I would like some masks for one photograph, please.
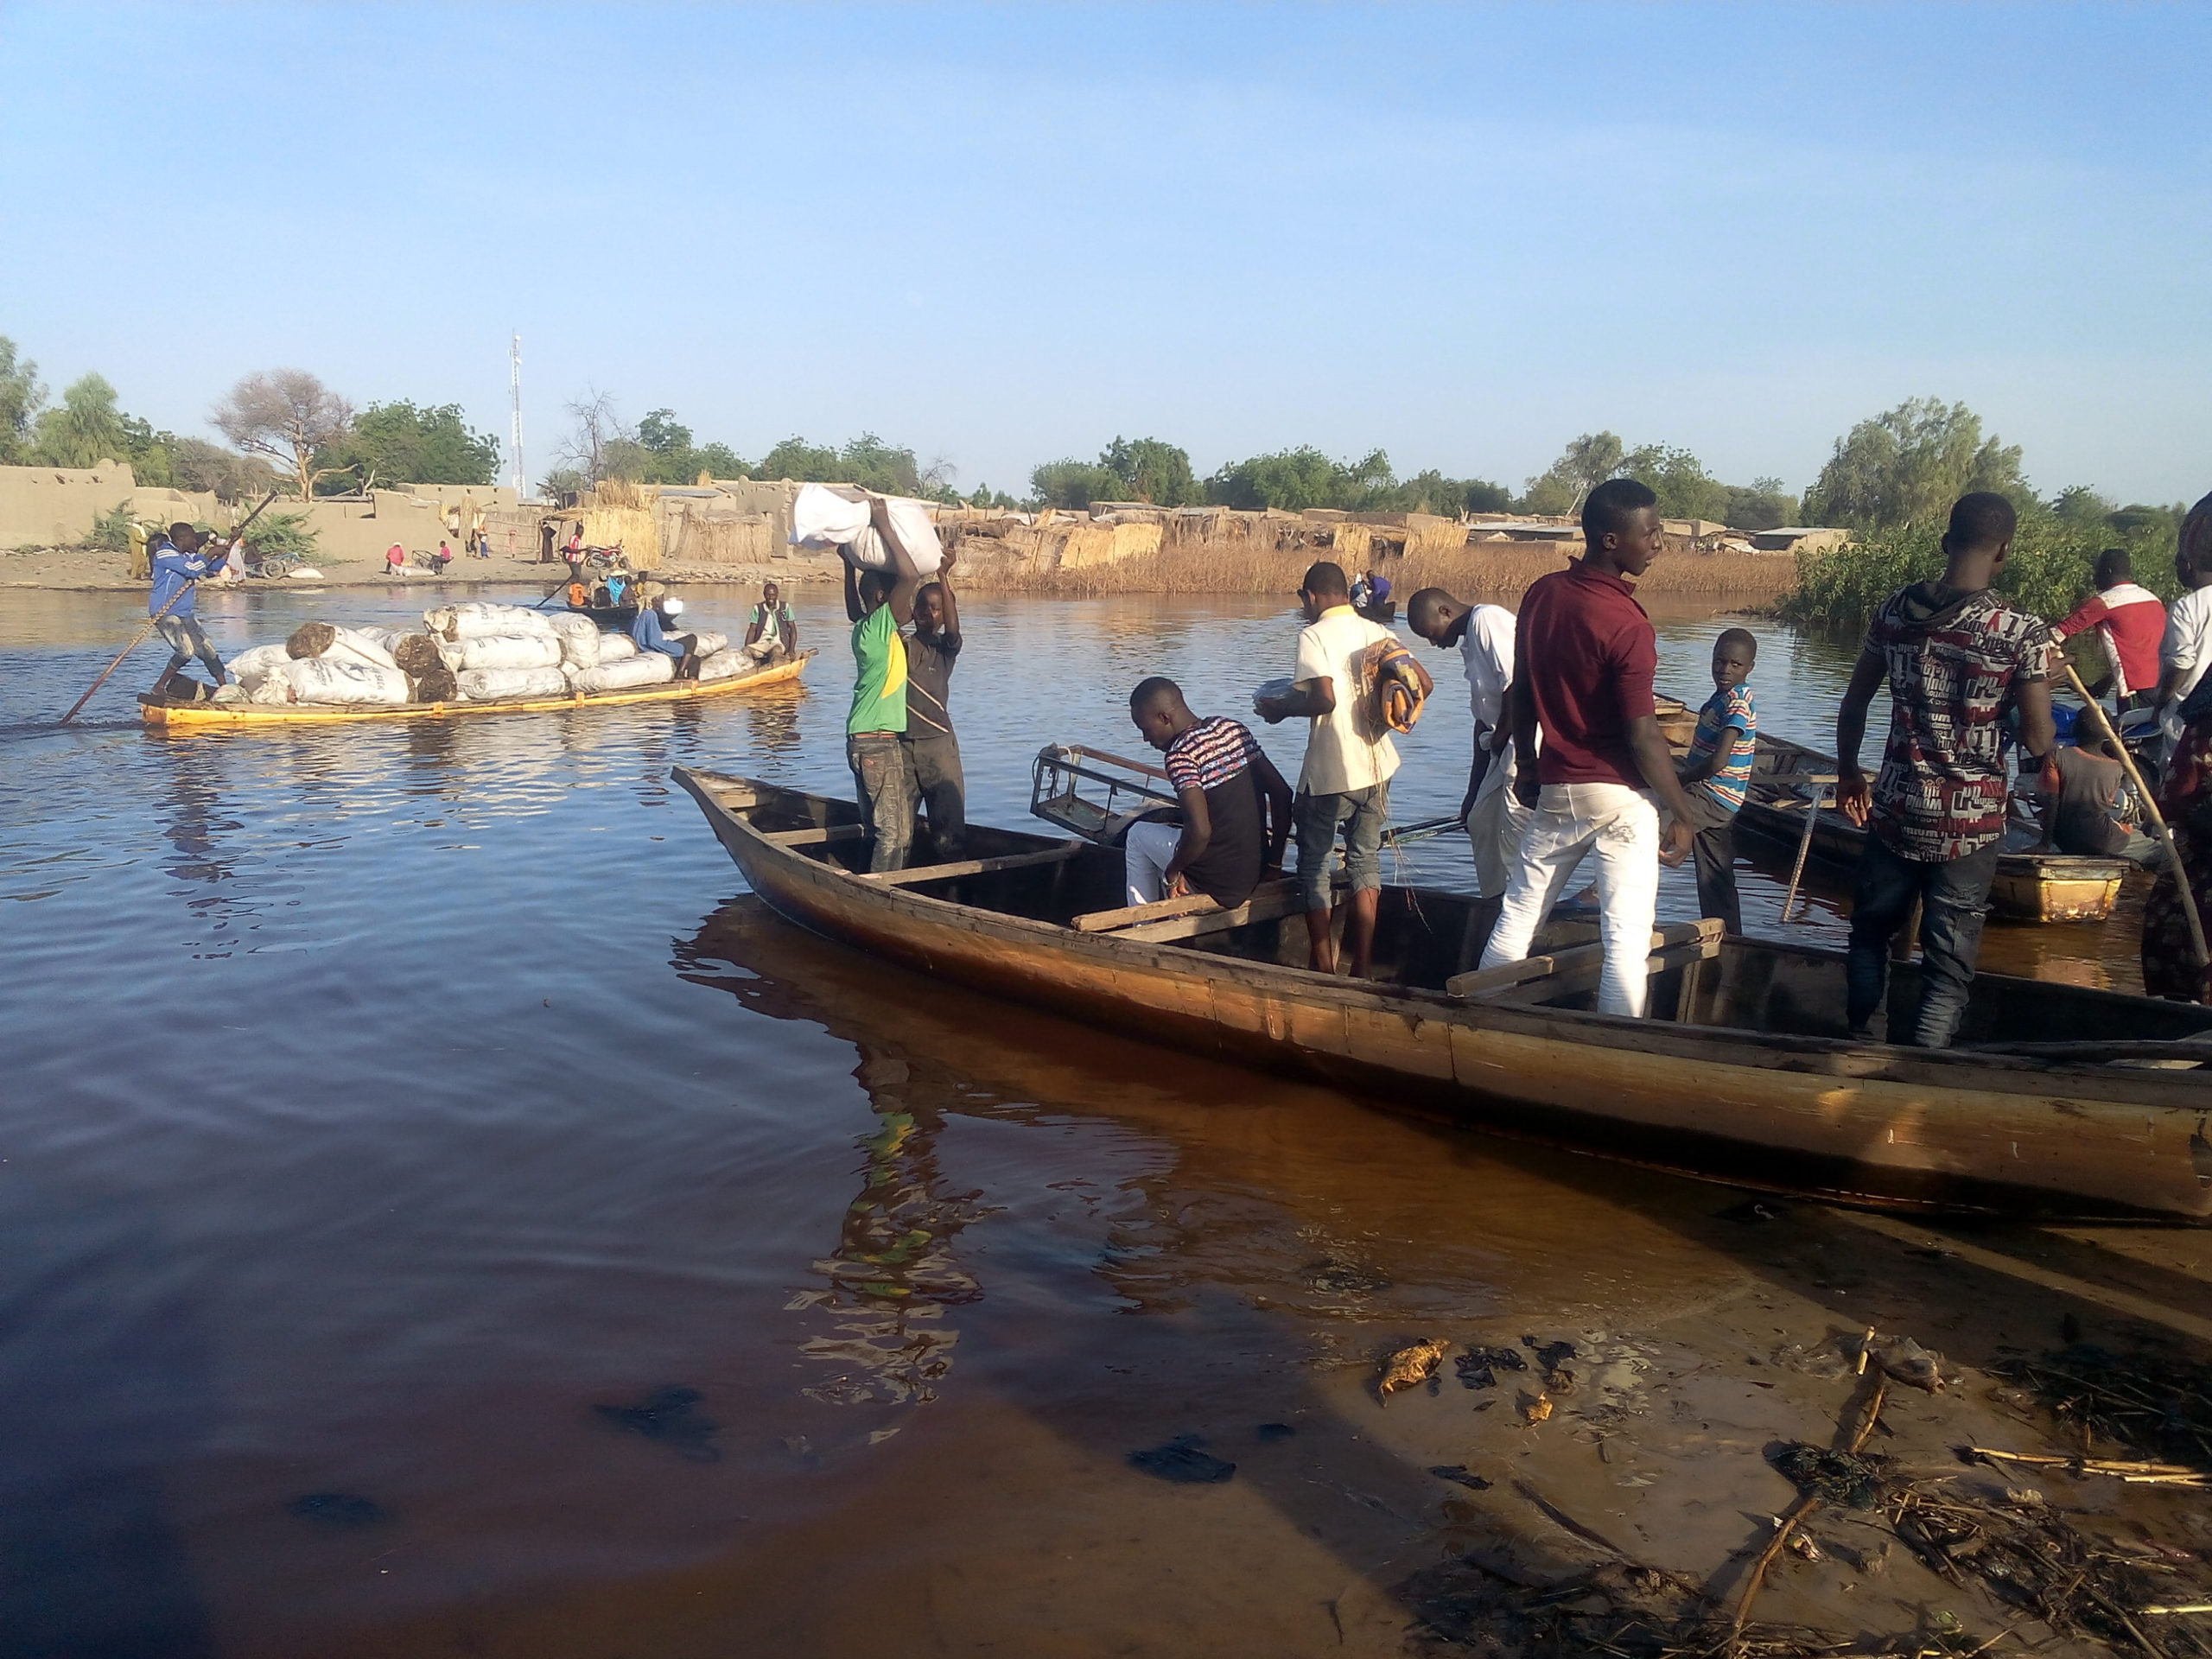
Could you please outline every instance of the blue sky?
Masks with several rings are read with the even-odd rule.
[[[1230,458],[1302,442],[1517,485],[1585,429],[1688,446],[1732,482],[1771,474],[1802,487],[1850,423],[1916,394],[1965,400],[2025,457],[2039,488],[2088,482],[2122,499],[2192,499],[2212,486],[2212,130],[2201,121],[2212,9],[2190,6],[806,7],[106,6],[0,3],[0,323],[54,385],[98,368],[133,411],[186,432],[241,372],[307,366],[357,400],[455,401],[505,440],[508,332],[524,335],[527,460],[543,471],[574,395],[604,388],[631,419],[668,405],[698,434],[755,455],[785,435],[835,442],[868,429],[954,466],[959,485],[1020,488],[1033,463],[1145,434],[1184,443],[1203,474]]]

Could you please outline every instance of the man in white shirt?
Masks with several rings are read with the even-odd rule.
[[[2179,741],[2183,730],[2177,706],[2193,691],[2212,665],[2212,493],[2193,506],[2181,529],[2175,563],[2177,576],[2184,590],[2168,610],[2166,626],[2160,646],[2161,677],[2158,699],[2162,730],[2169,746]]]
[[[1344,835],[1349,896],[1344,941],[1354,977],[1371,976],[1373,938],[1379,906],[1382,836],[1388,819],[1389,779],[1401,765],[1395,746],[1363,693],[1363,670],[1374,646],[1396,644],[1391,630],[1359,617],[1351,604],[1346,573],[1333,562],[1311,565],[1300,591],[1307,626],[1300,635],[1292,687],[1281,696],[1255,697],[1255,710],[1271,724],[1298,716],[1309,719],[1308,742],[1294,809],[1298,842],[1297,870],[1306,918],[1311,969],[1328,975],[1337,972],[1337,953],[1332,941],[1329,863],[1339,830]],[[1433,680],[1408,658],[1405,664],[1425,696],[1433,688]]]
[[[1408,601],[1407,619],[1412,632],[1438,649],[1459,648],[1469,690],[1474,724],[1472,760],[1460,817],[1469,836],[1479,898],[1502,899],[1509,882],[1512,861],[1529,815],[1512,791],[1513,748],[1506,700],[1514,675],[1516,618],[1512,612],[1493,603],[1466,606],[1441,588],[1424,588]]]

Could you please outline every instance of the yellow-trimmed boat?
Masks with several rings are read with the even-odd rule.
[[[693,701],[798,680],[815,652],[809,650],[793,658],[753,672],[710,682],[683,681],[608,692],[495,701],[440,702],[368,708],[302,704],[261,704],[174,700],[143,694],[137,698],[147,726],[181,729],[238,729],[296,724],[445,718],[505,713],[548,712],[620,705]]]

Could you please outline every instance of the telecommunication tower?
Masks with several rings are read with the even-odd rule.
[[[511,380],[512,429],[515,486],[518,499],[526,499],[528,494],[524,452],[524,436],[520,385],[521,362],[520,340],[518,331],[511,339]]]

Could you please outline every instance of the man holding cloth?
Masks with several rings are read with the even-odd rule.
[[[1363,661],[1375,645],[1395,643],[1390,630],[1361,618],[1351,606],[1345,572],[1335,563],[1319,562],[1308,568],[1300,594],[1308,626],[1300,634],[1292,686],[1287,693],[1255,698],[1255,709],[1271,724],[1301,715],[1310,720],[1308,742],[1294,810],[1298,842],[1297,868],[1309,938],[1309,968],[1326,975],[1337,972],[1337,951],[1332,940],[1330,861],[1339,830],[1344,835],[1351,896],[1343,934],[1353,977],[1370,977],[1381,881],[1381,842],[1389,811],[1389,782],[1401,763],[1387,729],[1377,730],[1362,704]],[[1425,696],[1433,688],[1427,673],[1407,659]]]
[[[1466,791],[1459,815],[1468,834],[1480,899],[1497,899],[1504,893],[1528,814],[1511,790],[1514,751],[1505,704],[1515,671],[1516,616],[1497,604],[1464,605],[1442,588],[1423,588],[1408,601],[1408,623],[1414,633],[1438,649],[1459,648],[1469,689],[1473,722],[1473,752]]]
[[[1524,959],[1553,904],[1586,855],[1595,854],[1604,959],[1598,1010],[1640,1018],[1647,1002],[1649,956],[1661,860],[1679,864],[1694,839],[1690,809],[1655,711],[1656,634],[1628,580],[1643,575],[1661,548],[1661,525],[1654,492],[1636,480],[1615,478],[1596,486],[1583,508],[1584,557],[1534,583],[1524,596],[1516,626],[1516,671],[1510,696],[1517,798],[1532,815],[1516,856],[1499,919],[1481,962],[1487,968]],[[1662,836],[1660,810],[1673,817]]]

